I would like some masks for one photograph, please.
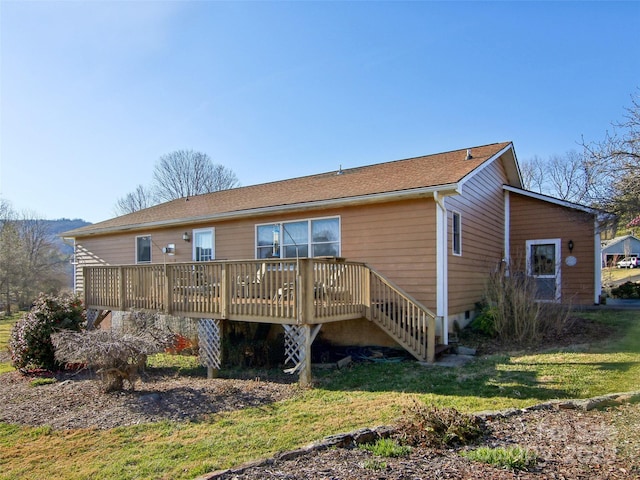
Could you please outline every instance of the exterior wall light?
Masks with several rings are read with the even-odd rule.
[[[190,236],[188,232],[186,232],[182,235],[182,239],[186,242],[190,242],[191,237]]]
[[[571,253],[574,247],[574,242],[571,240],[569,240],[568,243],[568,248],[570,253]]]

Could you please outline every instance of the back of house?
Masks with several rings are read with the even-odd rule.
[[[505,142],[245,187],[176,200],[65,233],[75,243],[76,291],[87,295],[84,275],[94,266],[126,266],[141,271],[150,266],[188,265],[194,272],[198,265],[219,264],[227,283],[232,262],[251,261],[241,280],[232,280],[247,292],[261,270],[274,280],[260,310],[277,310],[279,302],[298,295],[291,320],[274,319],[273,325],[308,323],[322,325],[319,335],[327,344],[404,346],[401,331],[391,332],[371,318],[375,305],[401,303],[404,319],[392,328],[408,328],[409,309],[417,308],[434,315],[437,343],[447,344],[449,332],[468,323],[475,316],[489,274],[508,265],[536,279],[540,287],[540,300],[585,305],[600,301],[600,248],[598,213],[588,208],[522,190],[522,181],[513,144]],[[318,304],[338,281],[359,292],[344,292],[332,301],[359,304],[361,315],[337,315],[322,317],[303,304],[301,275],[286,276],[281,270],[302,271],[301,262],[316,259],[315,270],[326,269],[321,282],[309,272],[305,301]],[[229,308],[240,294],[229,288],[215,310],[198,312],[198,318],[231,318]],[[373,275],[399,295],[391,302],[372,297]],[[356,267],[339,267],[340,263],[366,266],[367,276],[349,272],[349,280],[337,280],[339,271],[356,272]],[[207,295],[221,295],[223,281],[211,279]],[[166,310],[167,283],[159,287],[157,305]],[[241,318],[247,322],[270,323],[269,318],[245,313]],[[191,290],[172,288],[172,305],[176,304],[175,296],[197,291],[195,283]],[[330,261],[333,267],[316,266]],[[119,280],[120,295],[125,281]],[[127,285],[137,283],[129,277]]]

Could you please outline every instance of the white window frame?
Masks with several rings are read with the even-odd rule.
[[[319,244],[312,241],[312,222],[322,220],[332,220],[334,219],[338,221],[338,252],[337,257],[341,256],[342,243],[341,224],[341,216],[327,216],[325,217],[314,217],[295,219],[289,219],[278,222],[272,222],[257,224],[255,226],[254,249],[254,256],[257,260],[259,257],[258,234],[258,228],[265,226],[278,226],[279,228],[278,234],[279,246],[279,256],[273,258],[292,258],[290,257],[283,257],[284,248],[282,244],[291,245],[289,242],[283,242],[283,235],[284,234],[283,227],[285,223],[307,222],[308,240],[306,244],[309,256],[300,258],[312,258],[313,246]],[[329,243],[337,243],[335,242],[326,242]]]
[[[456,256],[462,256],[462,215],[456,211],[452,211],[452,254]],[[456,231],[455,233],[456,216],[458,219],[458,228],[457,243],[456,240]]]
[[[212,261],[216,259],[215,252],[215,227],[208,227],[206,228],[200,228],[192,230],[192,261]],[[212,251],[210,260],[196,260],[196,251],[197,245],[196,236],[201,233],[210,233],[212,242]]]
[[[562,262],[561,255],[561,239],[557,238],[553,239],[546,239],[526,240],[526,267],[527,275],[534,278],[553,278],[554,276],[548,275],[533,275],[531,260],[531,247],[535,245],[540,245],[553,244],[555,247],[555,277],[556,282],[555,297],[553,300],[547,299],[538,299],[539,302],[556,303],[561,302],[561,288],[562,284],[561,279],[561,266]]]
[[[152,253],[153,247],[152,238],[150,234],[146,235],[139,235],[135,237],[135,263],[138,264],[147,264],[152,263],[152,259],[153,257]],[[139,261],[138,240],[141,238],[148,238],[149,240],[149,260],[147,261]]]

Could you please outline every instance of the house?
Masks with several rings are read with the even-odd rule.
[[[633,235],[626,235],[620,236],[602,243],[602,267],[610,267],[615,266],[618,261],[626,257],[640,257],[640,239]]]
[[[133,307],[161,310],[176,315],[210,320],[201,323],[210,355],[207,365],[218,367],[224,322],[233,321],[267,323],[284,328],[287,356],[306,379],[310,378],[309,352],[316,335],[332,344],[402,346],[421,360],[434,361],[436,344],[448,345],[449,332],[470,322],[483,295],[487,274],[506,265],[535,277],[541,300],[582,305],[600,302],[600,246],[598,211],[524,190],[513,144],[505,142],[245,187],[180,199],[64,233],[75,243],[76,291],[84,293],[86,305],[101,319],[105,312]]]

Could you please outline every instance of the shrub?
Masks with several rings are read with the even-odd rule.
[[[614,298],[627,299],[636,299],[640,298],[640,283],[635,283],[628,281],[621,285],[611,290],[611,294]]]
[[[489,276],[485,291],[485,306],[475,327],[483,332],[517,344],[534,344],[542,340],[545,334],[561,332],[569,321],[571,310],[570,306],[553,302],[540,302],[537,297],[536,284],[533,278],[523,273],[512,272],[509,276],[505,269],[500,269]]]
[[[404,414],[398,425],[398,432],[395,436],[404,444],[414,446],[437,447],[437,448],[457,446],[470,444],[482,437],[484,429],[482,420],[475,416],[461,413],[453,408],[439,408],[435,406],[428,406],[414,400],[413,405]]]
[[[62,366],[55,358],[53,345],[51,341],[51,334],[63,330],[80,331],[85,324],[85,318],[81,301],[75,295],[65,294],[58,296],[41,294],[35,302],[32,308],[13,326],[10,337],[9,346],[13,366],[21,371],[39,368],[54,370]]]
[[[536,453],[530,450],[524,449],[518,446],[513,446],[507,448],[501,447],[497,448],[481,447],[477,449],[466,451],[460,453],[463,457],[477,461],[490,464],[497,467],[506,468],[514,470],[526,470],[534,466],[537,461],[537,457]]]
[[[109,331],[97,330],[81,332],[64,331],[51,336],[56,349],[55,355],[58,360],[70,363],[81,363],[97,370],[101,375],[105,392],[123,390],[125,380],[127,380],[132,390],[140,368],[144,367],[148,355],[162,352],[166,349],[174,346],[176,336],[168,330],[155,326],[159,315],[140,312],[135,312],[133,325],[130,329],[119,331]]]

